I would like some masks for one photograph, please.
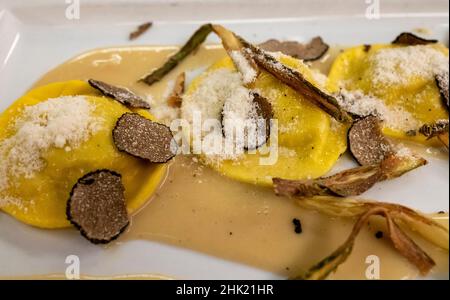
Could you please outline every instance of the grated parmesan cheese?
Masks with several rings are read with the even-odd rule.
[[[403,158],[406,158],[414,156],[414,153],[407,147],[402,144],[398,144],[395,148],[395,152],[396,156]]]
[[[400,47],[381,49],[368,59],[371,67],[372,77],[372,83],[376,85],[392,85],[396,84],[403,85],[408,84],[411,78],[419,77],[428,80],[434,80],[435,74],[449,70],[449,58],[444,54],[430,45],[418,45],[414,46]]]
[[[273,57],[278,60],[280,59],[284,56],[287,56],[284,54],[280,51],[276,51],[272,52],[273,51],[268,51],[264,50],[266,54],[267,54]]]
[[[244,87],[240,74],[234,71],[227,69],[218,69],[207,74],[203,81],[192,94],[185,94],[183,97],[181,113],[183,119],[188,120],[192,125],[195,115],[200,115],[203,121],[209,119],[220,120],[223,111],[225,138],[220,127],[207,132],[201,131],[203,150],[208,155],[208,159],[212,162],[218,162],[224,160],[236,160],[242,156],[244,152],[243,150],[245,138],[241,143],[234,135],[232,131],[237,122],[241,122],[256,118],[256,109],[252,95],[248,89]],[[242,151],[235,151],[231,154],[225,147],[228,137],[235,140],[235,144],[236,148],[242,148]],[[217,141],[223,146],[220,153],[217,149],[207,148],[215,145],[210,143]]]
[[[340,106],[345,110],[351,113],[362,117],[372,115],[379,117],[380,119],[384,121],[384,125],[390,128],[405,131],[417,128],[420,124],[411,114],[399,106],[394,106],[388,107],[382,100],[371,95],[366,95],[361,90],[349,91],[342,89],[336,98]]]
[[[25,211],[27,209],[23,206],[22,201],[21,202],[18,198],[7,196],[3,197],[0,197],[0,208],[10,205],[14,205],[15,206],[21,210]]]
[[[239,74],[228,69],[219,69],[214,71],[207,73],[199,86],[195,90],[193,93],[184,94],[182,104],[182,118],[191,121],[195,112],[201,112],[202,119],[213,118],[219,118],[225,99],[229,98],[236,89],[243,88],[241,79]]]
[[[31,179],[34,175],[45,167],[45,160],[41,158],[45,152],[52,147],[64,149],[66,151],[70,151],[78,146],[101,128],[102,123],[100,119],[92,115],[96,105],[89,102],[82,96],[66,96],[52,99],[34,105],[25,107],[18,118],[12,124],[15,134],[8,138],[0,142],[0,192],[10,186],[9,178],[23,176]]]
[[[319,70],[311,68],[310,67],[312,77],[315,82],[320,86],[318,87],[324,88],[326,85],[328,78],[328,77]]]
[[[278,152],[279,156],[293,158],[298,156],[297,152],[293,149],[285,147],[281,147],[281,145],[278,149]]]
[[[160,122],[166,125],[170,125],[170,122],[178,118],[180,114],[180,108],[172,107],[167,104],[167,99],[173,89],[174,81],[168,83],[166,90],[160,100],[156,100],[150,95],[147,96],[146,100],[150,105],[150,113]]]
[[[257,73],[255,69],[251,66],[249,62],[240,51],[230,51],[230,56],[237,68],[242,77],[242,80],[244,84],[248,84],[252,82],[256,79],[257,75]]]

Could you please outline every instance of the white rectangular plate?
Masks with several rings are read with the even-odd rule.
[[[0,110],[4,109],[29,88],[39,77],[50,69],[78,54],[95,48],[130,44],[165,45],[181,44],[204,20],[219,22],[252,41],[259,42],[271,38],[305,40],[317,35],[322,36],[329,44],[354,45],[391,41],[400,31],[410,31],[417,28],[427,28],[431,33],[429,38],[436,38],[448,44],[448,1],[408,1],[408,11],[403,11],[398,1],[391,5],[382,1],[382,19],[370,20],[364,17],[366,7],[363,1],[303,1],[274,1],[277,5],[261,0],[258,9],[244,1],[232,1],[227,5],[217,1],[177,1],[166,4],[156,1],[136,1],[135,6],[126,1],[91,1],[89,5],[82,3],[80,20],[66,20],[65,15],[66,4],[63,0],[43,1],[14,1],[0,0]],[[5,214],[0,212],[0,276],[20,276],[56,273],[63,274],[66,266],[65,259],[69,254],[77,254],[82,260],[82,274],[97,275],[140,274],[163,274],[177,278],[196,279],[275,279],[279,276],[268,272],[183,249],[146,241],[135,241],[106,249],[93,245],[79,237],[78,231],[70,230],[49,231],[36,229],[16,221]],[[367,198],[388,201],[394,200],[426,212],[448,211],[449,185],[449,161],[431,159],[431,164],[394,181],[382,183],[366,194]],[[139,23],[148,20],[156,20],[152,30],[133,43],[127,41],[127,35]],[[429,11],[424,14],[422,5],[427,5]],[[213,36],[207,42],[219,42]]]

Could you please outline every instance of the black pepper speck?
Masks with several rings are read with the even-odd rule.
[[[296,218],[295,217],[292,221],[292,222],[294,225],[294,230],[296,234],[301,234],[302,232],[302,226],[300,220]]]

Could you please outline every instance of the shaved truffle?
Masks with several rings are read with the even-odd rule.
[[[271,39],[259,45],[263,49],[267,51],[273,52],[277,52],[279,51],[286,55],[306,61],[311,61],[316,60],[320,58],[326,53],[329,48],[329,46],[323,41],[321,37],[314,37],[309,43],[305,44],[300,43],[295,41],[285,41],[281,42],[275,39]]]
[[[369,52],[372,46],[369,44],[365,44],[363,47],[364,52]]]
[[[446,106],[448,110],[449,106],[449,72],[447,71],[448,72],[443,72],[435,76],[436,83],[439,89],[440,94],[443,102]]]
[[[273,113],[272,106],[268,100],[257,93],[253,92],[253,101],[255,104],[256,112],[259,119],[263,119],[265,122],[265,139],[263,139],[257,144],[253,147],[250,147],[250,145],[246,145],[248,149],[254,148],[254,149],[259,147],[266,143],[270,135],[270,121],[273,117]]]
[[[409,32],[404,32],[402,33],[396,37],[394,41],[392,41],[392,44],[397,44],[413,46],[416,45],[424,45],[428,44],[437,43],[438,41],[434,39],[425,39]]]
[[[136,108],[142,108],[149,109],[150,105],[139,97],[127,89],[119,87],[97,80],[89,79],[88,82],[92,87],[100,91],[104,95],[108,97],[112,98],[124,105],[129,107]]]
[[[129,40],[133,40],[136,39],[146,32],[153,24],[152,22],[147,22],[138,26],[135,31],[131,32],[129,35]]]
[[[175,156],[177,149],[177,147],[170,128],[162,124],[147,119],[136,113],[125,113],[119,118],[113,131],[113,139],[115,144],[119,150],[127,153],[136,157],[141,158],[153,163],[165,163]]]
[[[113,171],[107,170],[97,170],[97,171],[89,173],[80,178],[71,191],[66,210],[67,219],[80,231],[82,235],[94,244],[107,243],[117,238],[125,229],[129,223],[129,218],[127,213],[126,204],[124,196],[124,187],[121,179],[121,175]]]
[[[381,163],[388,153],[392,153],[391,145],[381,132],[380,121],[376,116],[368,116],[355,122],[349,130],[348,136],[349,150],[360,165],[373,165]]]

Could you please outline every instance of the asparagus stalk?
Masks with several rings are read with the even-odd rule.
[[[212,25],[208,23],[201,26],[189,39],[186,43],[177,53],[170,57],[166,63],[161,67],[157,69],[150,74],[139,80],[149,85],[161,80],[162,78],[172,70],[184,59],[197,48],[201,44],[202,44],[207,37],[212,31]]]
[[[238,37],[242,45],[251,53],[254,60],[258,65],[277,78],[285,84],[289,86],[304,96],[308,100],[329,114],[337,120],[344,123],[352,123],[353,119],[350,114],[340,107],[335,97],[323,91],[305,79],[301,73],[283,64],[263,50],[253,45],[246,41],[241,37]]]

